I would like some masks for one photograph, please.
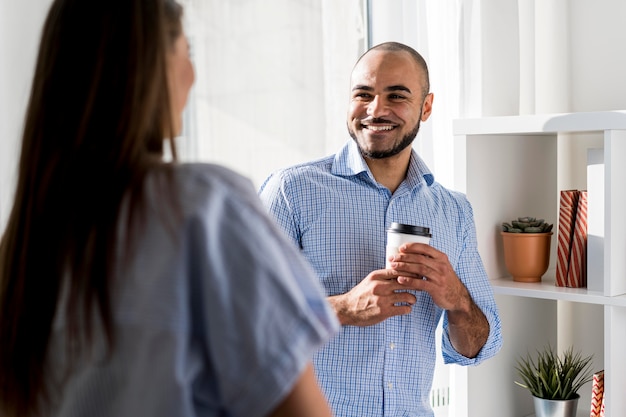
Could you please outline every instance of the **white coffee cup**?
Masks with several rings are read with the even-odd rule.
[[[386,267],[389,268],[389,263],[388,258],[392,255],[398,254],[400,245],[406,243],[414,242],[428,244],[432,236],[428,227],[417,226],[409,225],[393,222],[387,230],[386,258]]]

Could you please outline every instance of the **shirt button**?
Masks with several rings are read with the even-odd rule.
[[[394,350],[395,348],[395,343],[391,342],[389,346],[391,350]]]
[[[388,385],[388,387],[390,390],[393,389],[393,384],[391,383],[386,384]]]

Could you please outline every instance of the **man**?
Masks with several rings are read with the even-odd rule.
[[[429,398],[435,362],[435,329],[443,314],[442,350],[445,363],[475,365],[496,354],[502,345],[498,312],[477,247],[472,209],[465,195],[442,188],[411,146],[422,122],[428,119],[432,111],[433,95],[430,91],[427,65],[418,53],[405,45],[391,42],[376,46],[365,53],[354,66],[351,79],[351,95],[347,124],[351,139],[336,155],[285,169],[271,175],[261,187],[260,195],[268,209],[313,265],[342,324],[342,331],[318,353],[314,361],[317,377],[336,415],[346,417],[383,416],[433,416]],[[386,230],[394,222],[430,227],[432,235],[431,244],[415,243],[402,245],[399,254],[389,257],[389,267],[385,268]]]

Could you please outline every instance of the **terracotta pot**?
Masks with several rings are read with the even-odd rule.
[[[506,268],[513,277],[513,280],[517,282],[540,282],[543,275],[547,270],[549,266],[551,237],[554,232],[542,233],[519,233],[501,232],[503,240],[504,255]]]

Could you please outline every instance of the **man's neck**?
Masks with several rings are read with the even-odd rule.
[[[388,188],[391,192],[393,194],[405,178],[409,163],[412,149],[408,148],[399,154],[389,158],[375,159],[366,158],[365,160],[372,174],[378,183]]]

